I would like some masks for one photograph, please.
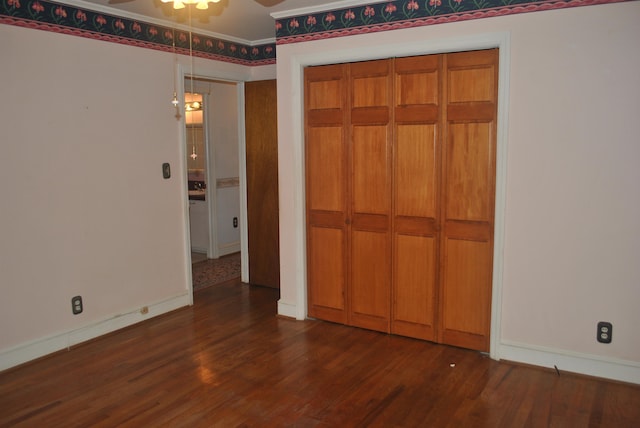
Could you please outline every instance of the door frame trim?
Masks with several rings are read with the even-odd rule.
[[[403,56],[423,55],[495,48],[499,48],[498,107],[497,119],[495,208],[490,347],[490,358],[500,359],[500,338],[502,311],[503,258],[506,197],[509,80],[510,72],[510,32],[497,32],[495,33],[473,34],[460,37],[392,43],[384,45],[374,44],[368,48],[357,47],[334,51],[292,54],[289,60],[292,79],[291,104],[292,120],[290,124],[293,137],[295,141],[293,153],[295,178],[294,183],[294,235],[296,251],[296,291],[295,305],[282,300],[278,302],[278,314],[301,320],[307,318],[307,281],[306,248],[304,145],[304,67],[309,66],[332,64],[342,62],[352,62]]]
[[[244,81],[250,76],[239,76],[231,73],[215,70],[190,70],[182,64],[176,64],[176,86],[179,100],[184,100],[186,90],[184,82],[187,76],[191,76],[193,71],[193,77],[213,81],[236,83],[237,111],[239,170],[239,207],[241,267],[241,282],[249,282],[248,255],[247,206],[246,183],[246,145],[245,134]],[[189,208],[189,202],[187,188],[187,169],[188,171],[186,144],[186,131],[184,114],[178,119],[181,125],[180,140],[180,148],[181,166],[184,173],[183,200],[185,260],[187,264],[185,268],[186,280],[188,285],[189,305],[193,305],[193,285],[191,251]],[[207,176],[209,180],[208,195],[216,191],[216,185],[209,174],[209,168],[207,168]],[[217,210],[212,215],[210,211],[209,218],[217,214]],[[207,163],[209,160],[209,154],[207,154]],[[217,217],[215,222],[217,226]]]

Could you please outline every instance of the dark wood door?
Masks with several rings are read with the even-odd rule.
[[[280,280],[279,257],[279,222],[277,140],[277,113],[276,80],[245,82],[246,169],[247,183],[247,219],[248,223],[249,279],[251,283],[275,288],[279,288]]]

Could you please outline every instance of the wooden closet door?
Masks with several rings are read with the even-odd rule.
[[[446,102],[445,119],[446,127],[443,169],[443,199],[442,208],[443,228],[441,266],[440,313],[440,342],[488,352],[490,333],[494,218],[498,50],[489,50],[444,55],[446,75]]]
[[[249,274],[251,283],[279,289],[280,274],[279,251],[279,219],[277,141],[277,115],[276,80],[245,82],[246,149],[247,199]]]
[[[440,82],[442,55],[419,56],[395,59],[395,115],[394,158],[393,268],[392,333],[435,341],[437,322],[437,283],[439,251],[440,152],[440,110],[441,100]]]
[[[349,307],[350,325],[386,332],[390,332],[391,242],[391,185],[392,181],[391,166],[391,114],[392,92],[391,59],[350,64],[350,81],[351,107],[350,124],[351,148],[350,152],[351,190],[351,274]]]
[[[308,316],[347,324],[347,282],[350,270],[347,263],[349,219],[348,188],[348,150],[346,136],[348,131],[347,86],[347,67],[343,65],[334,65],[305,68],[305,128],[307,243]]]
[[[331,321],[485,351],[489,348],[491,304],[495,171],[496,117],[498,50],[403,58],[305,69],[306,113],[307,229],[309,315]]]

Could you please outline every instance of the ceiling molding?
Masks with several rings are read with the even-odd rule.
[[[313,14],[352,7],[360,6],[382,2],[379,0],[344,0],[342,1],[338,1],[317,6],[313,6],[271,13],[270,15],[275,19],[279,19],[296,16]],[[390,1],[382,1],[387,3]]]

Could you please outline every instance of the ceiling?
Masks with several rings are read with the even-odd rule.
[[[324,9],[333,10],[340,8],[342,3],[346,7],[355,2],[351,0],[338,1],[334,0],[222,0],[216,4],[209,4],[209,9],[202,11],[190,6],[182,10],[174,10],[171,4],[165,4],[158,0],[85,0],[85,4],[90,3],[100,5],[103,12],[126,17],[138,18],[129,14],[152,18],[152,21],[163,21],[167,24],[177,23],[188,27],[190,21],[189,14],[191,12],[191,25],[195,30],[199,29],[251,43],[275,38],[275,20],[270,14],[276,12],[283,12],[312,7],[316,11]],[[292,13],[291,15],[298,15],[303,13]]]

